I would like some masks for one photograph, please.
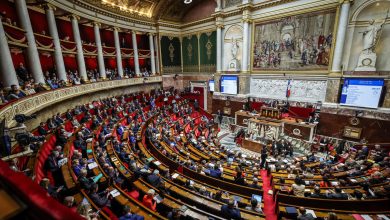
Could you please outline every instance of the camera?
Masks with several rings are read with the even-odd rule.
[[[35,114],[28,116],[27,116],[23,114],[18,114],[14,116],[14,119],[17,123],[22,124],[26,121],[30,120],[31,119],[35,119],[36,117],[36,115]]]
[[[26,146],[32,143],[41,142],[42,142],[46,139],[45,138],[44,136],[33,136],[28,133],[19,133],[15,135],[15,138],[19,145],[24,146]]]

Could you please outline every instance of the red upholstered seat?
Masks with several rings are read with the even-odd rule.
[[[73,126],[71,122],[72,121],[67,121],[64,125],[66,131],[69,132],[73,132]]]
[[[50,172],[45,171],[45,163],[48,157],[55,146],[56,140],[56,136],[54,135],[50,135],[49,139],[45,142],[43,143],[37,156],[37,162],[36,162],[34,171],[35,175],[35,182],[38,183],[42,180],[42,178],[46,177],[50,179],[53,184],[54,180]]]

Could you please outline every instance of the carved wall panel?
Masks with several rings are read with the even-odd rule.
[[[325,101],[327,82],[326,80],[291,80],[291,90],[290,88],[291,94],[288,100],[306,102],[310,102]],[[270,79],[252,78],[250,88],[250,96],[254,97],[267,98],[280,99],[285,100],[288,83],[288,79]]]

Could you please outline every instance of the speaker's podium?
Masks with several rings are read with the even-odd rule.
[[[282,118],[282,113],[280,109],[271,107],[263,107],[265,106],[261,107],[260,114],[261,112],[260,116],[268,118],[280,119],[279,120]]]
[[[254,114],[249,112],[240,110],[240,111],[235,112],[235,119],[236,125],[244,127],[248,127],[248,132],[256,132],[259,137],[267,139],[272,139],[273,136],[278,139],[280,134],[283,133],[289,136],[311,142],[313,140],[316,130],[317,124],[311,123],[307,123],[300,119],[294,118],[282,118],[282,113],[281,109],[267,107],[263,107],[258,114]]]

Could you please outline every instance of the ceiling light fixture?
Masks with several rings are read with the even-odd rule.
[[[185,5],[186,4],[188,4],[192,3],[192,0],[184,0]]]

